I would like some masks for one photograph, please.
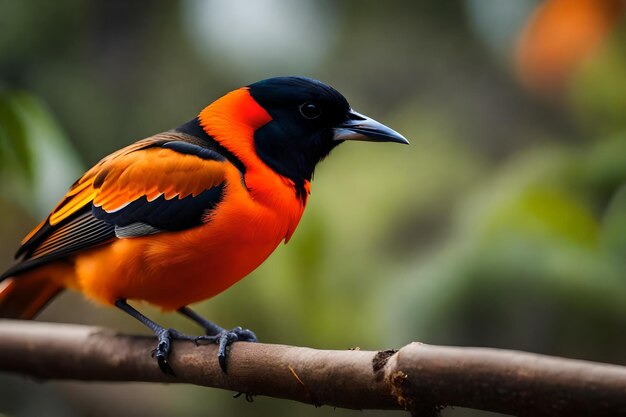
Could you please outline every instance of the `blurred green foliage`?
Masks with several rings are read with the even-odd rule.
[[[624,261],[626,253],[620,243],[623,235],[619,227],[626,213],[619,205],[621,192],[608,210],[600,199],[597,167],[606,167],[614,157],[603,152],[606,143],[600,143],[591,152],[563,147],[536,149],[518,156],[496,175],[495,179],[460,206],[451,238],[430,260],[417,262],[411,276],[419,278],[403,281],[398,302],[403,307],[393,312],[387,321],[403,324],[401,334],[422,334],[429,343],[483,345],[520,349],[566,356],[624,363],[625,334],[622,330],[626,324]],[[599,164],[598,155],[605,153],[610,159]],[[626,153],[621,153],[621,165],[626,164]]]
[[[519,23],[537,2],[521,0],[492,13],[481,13],[485,1],[424,2],[325,1],[308,10],[332,36],[305,32],[320,58],[298,59],[308,51],[306,46],[244,69],[236,67],[252,48],[281,48],[281,44],[264,45],[263,24],[247,33],[244,13],[255,8],[240,8],[240,19],[222,29],[241,31],[241,50],[218,64],[216,51],[200,29],[203,5],[197,1],[111,1],[10,2],[0,0],[0,261],[7,267],[20,239],[46,214],[85,167],[125,144],[183,123],[224,92],[289,69],[330,82],[347,96],[354,108],[391,126],[412,140],[409,147],[364,143],[344,143],[317,170],[307,211],[290,244],[281,247],[260,268],[230,290],[197,307],[200,312],[226,327],[240,325],[254,329],[263,341],[326,348],[386,349],[416,340],[428,343],[493,346],[626,364],[626,126],[623,119],[624,29],[621,24],[577,74],[565,95],[545,102],[522,90],[507,63],[515,35],[520,23],[508,26],[496,23],[507,16]],[[221,391],[187,386],[88,384],[66,382],[38,385],[16,376],[0,375],[0,412],[11,416],[206,415],[326,415],[330,411],[262,397],[250,405]],[[104,325],[131,332],[146,330],[113,309],[98,308],[67,292],[42,314],[42,319]],[[183,319],[146,307],[148,315],[189,333],[199,330]],[[275,12],[284,2],[266,0],[264,4],[264,25],[283,27]],[[446,409],[445,416],[486,415]],[[357,415],[347,410],[333,410],[333,415]],[[384,412],[357,412],[361,415],[389,415]]]
[[[28,141],[28,137],[25,126],[21,119],[17,101],[24,101],[25,95],[11,94],[4,94],[0,95],[0,160],[6,176],[16,172],[32,184],[32,179],[33,159],[30,151],[27,146]]]

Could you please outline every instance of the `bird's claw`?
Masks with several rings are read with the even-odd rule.
[[[225,374],[227,371],[227,362],[226,362],[228,354],[230,351],[230,347],[234,342],[239,340],[238,338],[238,334],[232,331],[223,331],[218,337],[218,360],[220,367]]]
[[[162,372],[168,375],[176,376],[168,361],[169,354],[171,350],[171,341],[173,337],[172,331],[168,329],[164,329],[157,334],[158,339],[158,343],[156,348],[152,352],[152,356],[156,358],[158,365]]]
[[[238,341],[251,342],[257,342],[257,338],[254,332],[248,329],[244,329],[240,327],[236,327],[231,330],[223,330],[214,335],[207,335],[199,336],[193,339],[197,345],[205,343],[213,343],[218,344],[218,360],[220,367],[225,374],[227,371],[227,359],[230,347],[233,343]]]
[[[157,354],[157,357],[156,355],[158,365],[162,372],[166,374],[171,376],[176,377],[175,373],[169,364],[169,363],[166,356],[161,356]]]
[[[236,327],[229,331],[224,331],[217,335],[216,343],[218,343],[218,360],[220,367],[224,373],[227,373],[227,357],[230,351],[230,347],[235,341],[253,342],[257,342],[257,338],[254,332],[248,329],[244,329],[240,327]]]
[[[254,343],[258,341],[255,333],[252,331],[248,329],[244,329],[241,327],[237,327],[229,331],[236,334],[238,338],[237,340],[240,341],[250,342]]]

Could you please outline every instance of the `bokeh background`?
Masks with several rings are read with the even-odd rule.
[[[354,108],[387,124],[410,138],[411,146],[366,143],[345,143],[318,167],[309,204],[296,235],[255,272],[228,291],[195,308],[225,327],[240,325],[254,329],[264,342],[342,349],[377,349],[398,347],[415,340],[427,343],[508,348],[626,365],[626,35],[623,0],[519,0],[391,1],[187,0],[182,1],[98,0],[0,0],[0,269],[8,267],[20,239],[46,214],[83,170],[107,154],[138,139],[175,127],[190,119],[209,102],[232,89],[270,76],[296,74],[319,78],[345,93]],[[334,410],[259,397],[251,404],[224,391],[178,385],[39,382],[0,373],[0,416],[218,415],[321,416],[384,416],[395,412]],[[114,309],[98,308],[70,293],[63,295],[42,314],[40,319],[107,326],[129,332],[145,333],[146,329]],[[191,333],[198,330],[180,318],[145,307],[160,322]],[[492,414],[449,408],[443,416],[483,416]]]

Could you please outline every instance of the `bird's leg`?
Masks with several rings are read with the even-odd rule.
[[[176,310],[181,314],[198,324],[204,329],[207,335],[211,336],[216,335],[226,330],[216,324],[201,316],[190,308],[186,306]]]
[[[231,330],[226,330],[196,313],[188,307],[179,308],[178,312],[200,325],[205,329],[206,335],[195,338],[196,343],[206,341],[218,344],[218,361],[222,370],[226,373],[227,366],[226,361],[229,349],[231,344],[237,341],[258,342],[255,333],[248,329],[244,329],[240,327],[236,327]]]
[[[185,335],[173,329],[167,329],[159,325],[142,314],[127,303],[125,299],[119,299],[115,301],[115,306],[136,319],[149,328],[155,333],[158,339],[158,343],[157,346],[153,352],[159,367],[165,374],[175,376],[175,374],[168,362],[168,357],[171,350],[171,341],[174,339],[195,340],[194,337]]]

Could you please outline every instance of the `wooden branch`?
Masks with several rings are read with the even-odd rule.
[[[156,340],[151,337],[117,335],[107,330],[85,326],[22,321],[0,320],[0,369],[46,379],[188,383],[258,395],[289,399],[306,403],[356,409],[406,409],[417,415],[435,415],[444,406],[459,406],[526,416],[626,416],[626,367],[551,357],[527,353],[494,349],[433,346],[416,343],[409,344],[398,351],[334,351],[265,344],[235,343],[230,354],[228,374],[222,374],[216,359],[216,347],[212,345],[196,346],[192,342],[176,341],[170,360],[177,377],[167,376],[160,371],[151,355]]]

